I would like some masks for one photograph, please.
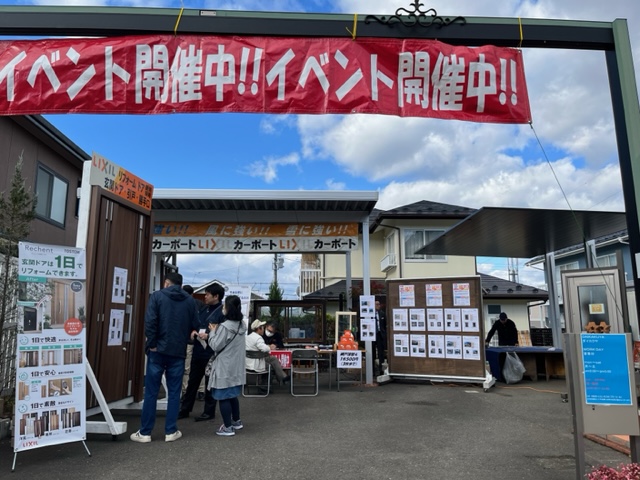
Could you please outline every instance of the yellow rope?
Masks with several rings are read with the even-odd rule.
[[[345,28],[350,35],[351,33],[352,39],[352,40],[356,40],[357,32],[357,14],[354,14],[353,25],[353,31],[346,27]]]
[[[184,10],[184,6],[182,6],[179,13],[174,29],[174,36],[178,35],[177,34],[178,27]]]
[[[518,17],[519,27],[520,36],[520,40],[519,44],[517,48],[520,49],[521,49],[523,41],[523,30],[521,17]]]

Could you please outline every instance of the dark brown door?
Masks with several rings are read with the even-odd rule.
[[[151,246],[150,239],[151,219],[149,214],[130,205],[113,195],[95,187],[92,192],[91,213],[88,232],[87,251],[88,274],[87,337],[87,356],[106,400],[111,402],[133,397],[135,401],[141,400],[143,383],[144,337],[144,313],[148,295]],[[92,392],[89,398],[90,407],[97,405]]]

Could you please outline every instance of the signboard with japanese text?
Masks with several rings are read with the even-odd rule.
[[[155,222],[152,246],[153,252],[216,253],[267,253],[290,252],[338,252],[355,250],[358,245],[358,225],[354,223],[273,224],[194,223],[168,222]]]
[[[585,396],[585,404],[590,405],[632,405],[631,390],[629,375],[628,359],[629,355],[627,340],[624,334],[580,334],[581,343]]]
[[[104,38],[80,38],[0,41],[0,111],[2,115],[21,115],[39,113],[98,113],[143,114],[209,112],[298,113],[367,113],[499,123],[529,123],[531,118],[522,54],[519,49],[490,46],[473,48],[448,45],[434,40],[362,38],[302,38],[180,35],[147,35]]]
[[[362,368],[362,352],[359,350],[337,350],[337,368],[350,368],[357,369]]]
[[[224,296],[234,295],[239,297],[241,301],[241,309],[243,316],[243,320],[248,328],[252,319],[250,319],[251,310],[250,312],[251,300],[251,285],[237,285],[228,285]]]
[[[86,266],[84,249],[69,247],[19,242],[19,318],[16,379],[14,452],[18,452],[44,446],[86,440],[86,423],[85,328],[79,312],[86,309]]]
[[[92,161],[90,173],[90,184],[98,186],[137,206],[141,207],[147,211],[151,211],[151,204],[153,193],[153,186],[116,164],[94,152],[92,155]]]

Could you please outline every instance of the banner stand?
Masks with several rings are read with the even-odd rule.
[[[111,434],[113,439],[117,439],[117,435],[126,433],[127,429],[127,422],[116,422],[113,417],[93,371],[85,356],[86,377],[90,384],[98,402],[101,410],[105,418],[105,422],[86,422],[86,429],[87,433],[92,433]],[[15,452],[11,471],[14,472],[17,459],[18,452]],[[82,443],[89,457],[91,453],[84,439]]]
[[[17,456],[19,452],[15,452],[11,470],[11,472],[14,472],[17,458]],[[91,456],[91,454],[86,444],[85,440],[81,440],[82,443],[84,447],[87,452],[88,456]]]
[[[105,421],[96,421],[86,422],[86,431],[89,433],[111,434],[113,440],[116,440],[118,435],[126,433],[127,429],[127,422],[116,422],[112,415],[106,400],[98,383],[94,373],[88,361],[85,356],[86,376],[90,384],[95,395],[101,410],[105,418]]]

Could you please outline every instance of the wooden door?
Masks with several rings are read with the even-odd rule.
[[[144,356],[144,314],[148,296],[151,247],[151,217],[147,212],[128,205],[119,198],[94,186],[92,190],[91,215],[89,225],[87,247],[87,280],[88,294],[87,317],[87,356],[106,400],[112,402],[132,397],[136,402],[142,399]],[[91,407],[97,405],[92,391],[88,400]]]

